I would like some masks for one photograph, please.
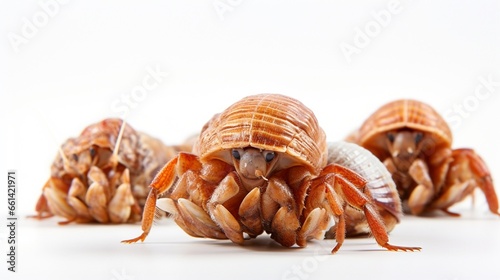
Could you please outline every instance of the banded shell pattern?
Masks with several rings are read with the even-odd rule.
[[[201,161],[216,158],[231,163],[230,149],[251,147],[263,150],[269,150],[284,153],[285,157],[280,162],[280,169],[298,165],[307,166],[313,173],[317,173],[326,165],[327,157],[327,149],[325,133],[321,128],[313,112],[299,101],[287,96],[276,94],[259,94],[244,98],[231,106],[221,113],[214,116],[203,128],[193,151],[200,156]]]
[[[451,130],[445,120],[430,106],[419,101],[407,99],[403,99],[388,103],[377,110],[364,122],[359,131],[357,137],[357,143],[378,155],[384,148],[385,133],[395,130],[406,129],[412,129],[421,131],[427,134],[434,142],[436,146],[441,145],[451,146],[452,140]]]

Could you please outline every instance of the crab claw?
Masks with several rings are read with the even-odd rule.
[[[85,185],[77,178],[73,178],[70,188],[68,192],[68,204],[75,210],[79,220],[86,221],[91,221],[92,219],[87,206],[83,201],[85,199],[86,189]]]
[[[483,160],[474,150],[465,148],[453,150],[452,155],[453,160],[447,175],[445,190],[441,196],[430,206],[437,209],[444,209],[446,212],[448,207],[457,202],[462,200],[473,192],[476,187],[479,187],[484,194],[486,198],[490,211],[496,215],[500,215],[498,198],[496,194],[489,169]]]
[[[75,212],[67,202],[67,194],[61,190],[57,188],[49,187],[50,188],[45,188],[42,195],[46,198],[47,204],[52,213],[55,215],[61,216],[72,220],[75,216]]]
[[[131,208],[134,204],[135,200],[132,193],[130,182],[129,170],[126,168],[122,175],[122,184],[117,188],[114,196],[111,200],[108,206],[108,210],[110,219],[112,223],[123,223],[127,222],[130,216],[131,212]]]
[[[93,166],[89,172],[88,176],[90,181],[92,182],[88,189],[85,197],[85,201],[89,208],[89,212],[97,221],[101,223],[105,223],[109,222],[109,217],[107,211],[107,205],[109,196],[109,188],[106,176],[99,168]]]

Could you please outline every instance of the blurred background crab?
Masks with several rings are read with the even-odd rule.
[[[149,190],[148,185],[158,170],[170,159],[176,155],[179,150],[190,149],[190,145],[174,147],[164,145],[161,141],[146,134],[135,130],[120,119],[110,118],[88,126],[82,132],[78,137],[68,139],[61,147],[51,167],[51,174],[43,189],[36,206],[37,218],[43,218],[55,215],[67,219],[60,224],[72,222],[85,223],[95,222],[104,223],[122,223],[135,222],[141,220],[142,208]]]
[[[347,138],[348,140],[358,144],[369,150],[383,162],[391,173],[399,192],[405,212],[418,215],[435,210],[440,210],[455,216],[460,215],[447,209],[472,194],[475,189],[479,188],[485,195],[490,211],[500,216],[498,200],[490,172],[485,162],[473,149],[468,148],[452,149],[452,133],[447,123],[440,114],[427,104],[416,100],[402,99],[385,104],[368,117],[358,130]]]

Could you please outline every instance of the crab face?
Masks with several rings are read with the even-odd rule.
[[[419,131],[402,130],[400,131],[391,131],[386,134],[386,146],[388,151],[396,165],[403,167],[406,171],[413,161],[421,154],[423,147],[423,142],[424,134]]]
[[[390,156],[400,161],[414,159],[427,146],[431,143],[435,147],[443,146],[450,147],[452,142],[452,136],[451,131],[445,120],[431,107],[424,103],[414,100],[410,100],[404,99],[391,102],[381,107],[368,118],[361,127],[357,136],[357,143],[371,151],[380,158],[384,158]]]
[[[264,184],[265,182],[273,171],[282,153],[266,150],[261,151],[261,150],[253,148],[247,148],[243,149],[232,149],[231,153],[234,167],[239,174],[241,178],[247,186],[255,187]]]

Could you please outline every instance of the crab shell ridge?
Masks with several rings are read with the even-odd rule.
[[[193,151],[200,156],[201,161],[217,158],[231,164],[231,149],[250,147],[284,153],[284,157],[280,161],[279,169],[287,168],[296,165],[303,165],[316,174],[327,164],[327,147],[325,134],[312,111],[297,100],[283,95],[275,94],[260,94],[246,97],[230,106],[223,112],[214,116],[203,128]]]
[[[436,146],[442,145],[451,146],[452,140],[451,130],[445,120],[430,106],[419,101],[408,99],[403,99],[388,103],[381,107],[368,118],[361,127],[357,136],[359,145],[374,151],[379,151],[384,149],[385,134],[390,131],[405,129],[411,129],[423,132],[433,141]]]

